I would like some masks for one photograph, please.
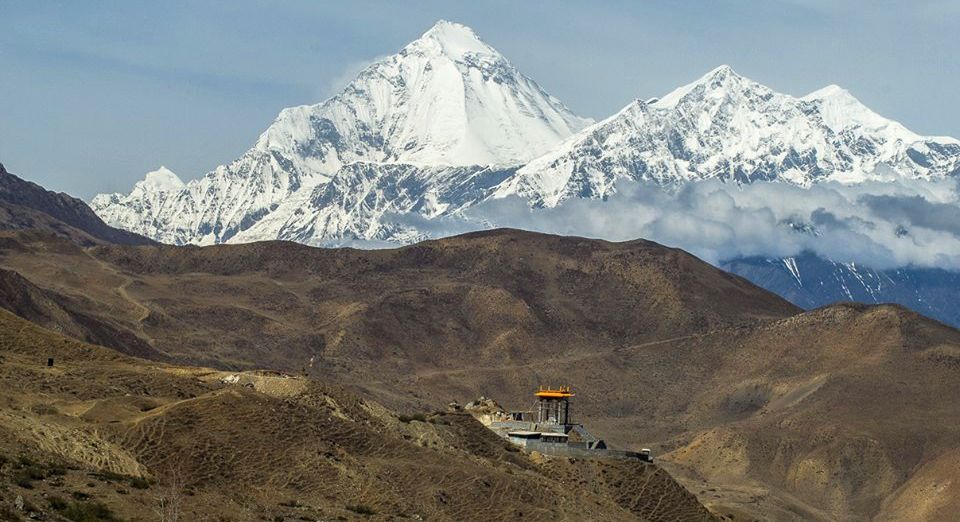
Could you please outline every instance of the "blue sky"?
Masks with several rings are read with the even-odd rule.
[[[960,136],[960,49],[955,32],[960,25],[960,0],[873,1],[853,0],[578,1],[275,2],[244,0],[225,2],[49,2],[0,0],[0,162],[23,177],[86,199],[99,192],[125,191],[147,171],[164,164],[186,179],[195,178],[243,153],[283,107],[322,101],[371,59],[395,52],[441,18],[465,23],[577,113],[601,119],[635,99],[657,96],[694,79],[721,63],[729,63],[740,73],[780,91],[800,95],[832,82],[843,86],[876,111],[920,133]]]

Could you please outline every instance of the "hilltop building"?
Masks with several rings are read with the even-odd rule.
[[[484,398],[465,407],[490,429],[510,442],[527,450],[549,455],[588,458],[618,458],[651,461],[650,450],[645,449],[638,452],[610,449],[603,440],[592,435],[582,424],[571,421],[570,399],[576,396],[568,385],[555,388],[540,386],[534,394],[536,401],[531,411],[505,411],[493,401]]]

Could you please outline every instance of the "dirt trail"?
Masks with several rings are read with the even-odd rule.
[[[720,332],[707,332],[700,334],[693,334],[637,344],[605,351],[589,353],[583,353],[547,360],[546,363],[564,365],[621,353],[634,350],[696,338],[700,338],[712,335]],[[455,369],[441,369],[422,371],[408,379],[413,382],[421,380],[440,376],[459,375],[478,372],[498,372],[527,369],[544,364],[543,361],[519,364]]]
[[[151,313],[150,309],[138,301],[132,298],[127,291],[127,287],[134,282],[133,278],[121,272],[113,266],[97,258],[91,253],[89,249],[83,249],[84,254],[105,270],[124,280],[121,284],[114,288],[115,293],[121,298],[139,311],[136,321],[138,325],[138,333],[151,345],[155,344],[154,340],[145,330],[144,323]]]

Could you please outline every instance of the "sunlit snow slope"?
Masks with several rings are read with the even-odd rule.
[[[373,182],[368,174],[371,165],[392,165],[419,178],[443,177],[467,167],[471,174],[521,165],[592,122],[579,117],[521,73],[511,63],[464,25],[440,21],[420,38],[403,48],[399,53],[374,63],[337,95],[319,104],[284,109],[248,152],[239,159],[179,188],[176,183],[153,184],[153,172],[129,194],[99,195],[91,205],[106,222],[170,243],[216,243],[228,241],[283,238],[306,241],[347,234],[364,235],[365,226],[350,226],[351,212],[360,211],[361,217],[377,212],[429,208],[440,194],[459,190],[459,179],[450,180],[456,187],[435,186],[428,178],[417,194],[400,187],[396,195],[414,200],[380,209],[373,200],[360,199],[361,209],[342,207],[331,213],[310,206],[332,198],[345,205]],[[339,179],[339,186],[354,191],[349,194],[326,196],[322,187],[332,179]],[[372,196],[382,204],[384,197]]]
[[[830,86],[800,98],[776,92],[737,74],[728,66],[720,66],[693,83],[674,90],[662,98],[647,101],[636,100],[615,115],[584,130],[541,157],[534,159],[498,189],[498,196],[518,194],[539,205],[552,206],[574,197],[605,198],[615,191],[616,182],[621,179],[652,181],[669,184],[716,178],[745,184],[759,180],[788,182],[806,186],[828,180],[855,184],[869,179],[888,180],[900,177],[929,178],[955,174],[960,168],[960,142],[952,138],[925,137],[914,134],[900,124],[877,115],[840,87]]]
[[[92,207],[108,223],[165,242],[202,244],[282,239],[314,244],[329,244],[352,240],[408,242],[430,236],[423,223],[436,217],[453,216],[491,198],[519,196],[535,207],[553,207],[570,198],[604,199],[614,193],[620,180],[653,181],[667,187],[710,178],[742,184],[765,180],[807,186],[826,180],[850,184],[869,180],[930,179],[960,173],[960,143],[956,139],[920,136],[873,112],[840,87],[830,86],[800,98],[778,93],[723,66],[661,98],[633,102],[613,116],[595,124],[574,115],[466,27],[443,20],[398,53],[370,66],[339,94],[321,104],[285,109],[243,157],[185,185],[166,169],[148,175],[130,194],[97,195]]]

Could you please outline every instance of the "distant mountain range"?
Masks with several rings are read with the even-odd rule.
[[[786,182],[804,186],[823,181],[850,183],[901,177],[928,178],[956,174],[960,166],[960,142],[951,138],[922,137],[872,112],[841,87],[829,86],[801,98],[784,95],[736,74],[729,66],[720,66],[693,83],[676,89],[659,100],[635,101],[615,115],[577,134],[546,154],[529,162],[498,190],[498,195],[519,194],[548,207],[573,197],[603,198],[613,193],[620,179],[655,181],[666,185],[714,178],[743,184],[758,181]]]
[[[871,111],[844,89],[831,85],[800,98],[773,91],[722,66],[660,98],[636,101],[599,123],[576,115],[465,26],[443,20],[397,53],[369,66],[339,94],[319,104],[284,109],[250,149],[238,159],[186,184],[165,167],[150,173],[127,194],[100,194],[90,205],[107,223],[165,243],[200,245],[282,239],[314,245],[333,245],[359,241],[411,243],[436,234],[420,224],[439,218],[461,221],[467,230],[502,225],[495,216],[477,220],[468,214],[481,203],[519,197],[532,208],[562,208],[565,202],[577,199],[604,200],[616,194],[622,181],[651,183],[666,191],[708,179],[731,184],[769,183],[810,188],[823,182],[850,185],[945,179],[960,174],[960,140],[919,135]],[[821,305],[839,298],[891,299],[958,325],[958,321],[928,307],[937,300],[916,276],[901,278],[897,293],[856,286],[858,272],[846,271],[847,291],[830,285],[830,277],[800,291],[778,282],[768,287],[804,306]],[[766,273],[783,262],[737,258],[724,265],[758,282],[777,279]],[[842,271],[851,261],[823,262]],[[937,284],[953,285],[957,278],[946,277]]]
[[[932,318],[954,326],[960,326],[960,309],[957,305],[957,293],[960,288],[960,273],[940,269],[907,267],[883,270],[828,260],[808,252],[799,256],[780,259],[754,257],[734,259],[720,264],[721,268],[744,277],[757,285],[774,292],[801,307],[811,309],[842,301],[853,301],[872,304],[899,303]]]

